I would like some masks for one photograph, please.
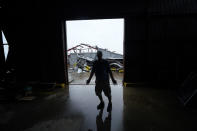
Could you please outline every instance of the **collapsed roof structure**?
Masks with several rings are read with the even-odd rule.
[[[119,67],[123,67],[123,55],[110,51],[106,49],[98,48],[100,47],[96,46],[95,47],[90,45],[81,43],[81,44],[78,45],[67,50],[68,54],[68,63],[70,67],[72,67],[76,65],[81,68],[83,68],[85,64],[91,66],[93,62],[96,58],[96,53],[98,50],[103,52],[103,58],[107,60],[112,64],[113,63],[117,63],[112,65],[119,65]]]

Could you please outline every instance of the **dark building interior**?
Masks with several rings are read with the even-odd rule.
[[[117,116],[112,114],[112,122],[111,131],[120,130],[184,130],[196,130],[197,111],[195,107],[197,103],[196,99],[197,85],[196,69],[197,65],[197,52],[195,46],[197,42],[197,0],[132,0],[128,3],[119,1],[118,3],[89,3],[81,2],[72,3],[65,1],[54,1],[24,0],[20,1],[2,0],[0,3],[0,29],[5,34],[9,47],[9,52],[6,61],[4,55],[2,37],[0,37],[0,76],[1,84],[0,97],[1,101],[0,106],[0,131],[15,130],[38,130],[33,126],[40,122],[51,120],[51,126],[64,118],[66,124],[58,125],[61,129],[53,129],[57,131],[62,129],[66,130],[94,130],[91,122],[85,122],[86,118],[79,113],[80,109],[74,113],[69,110],[76,108],[69,105],[72,100],[72,90],[75,88],[84,88],[82,87],[69,87],[66,64],[67,63],[66,50],[66,41],[65,20],[78,20],[101,19],[124,18],[125,25],[124,40],[124,76],[122,89],[123,91],[123,98],[121,111],[122,115],[120,120],[113,123],[113,121]],[[56,97],[46,101],[44,97],[50,97],[45,95],[40,95],[37,99],[26,102],[17,101],[16,99],[26,86],[31,86],[35,92],[56,92]],[[97,103],[86,107],[93,106],[87,111],[98,114],[97,110],[89,110],[96,106]],[[61,103],[65,99],[71,99],[68,103]],[[114,110],[121,105],[113,104]],[[75,124],[79,122],[82,121],[78,129]],[[50,125],[46,130],[53,130]],[[55,82],[56,88],[52,88]],[[59,88],[64,84],[65,88]],[[66,121],[67,118],[73,121]],[[114,128],[113,125],[120,126]],[[71,127],[72,124],[75,128]]]

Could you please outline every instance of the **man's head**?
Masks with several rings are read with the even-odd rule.
[[[102,60],[102,52],[101,51],[97,51],[97,54],[98,60]]]

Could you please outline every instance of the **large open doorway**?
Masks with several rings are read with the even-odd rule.
[[[99,19],[95,20],[72,20],[66,21],[67,55],[67,60],[68,76],[69,84],[85,84],[90,74],[90,73],[92,66],[93,61],[96,59],[96,53],[99,49],[103,54],[103,58],[107,60],[109,63],[114,76],[118,83],[118,84],[122,84],[124,69],[123,59],[124,59],[123,43],[124,39],[124,19]],[[95,84],[95,77],[93,77],[90,83],[91,84]]]

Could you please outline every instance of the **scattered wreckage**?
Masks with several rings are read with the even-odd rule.
[[[79,72],[77,73],[86,72],[92,71],[91,70],[94,61],[96,58],[96,54],[97,50],[99,50],[103,52],[104,59],[108,61],[110,65],[110,67],[112,71],[116,71],[121,73],[124,72],[123,65],[123,56],[120,54],[116,54],[118,53],[111,52],[105,49],[98,48],[97,46],[95,47],[89,46],[91,45],[84,44],[80,44],[68,50],[68,57],[70,69],[74,69],[72,70]]]

